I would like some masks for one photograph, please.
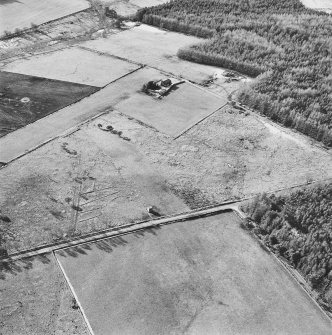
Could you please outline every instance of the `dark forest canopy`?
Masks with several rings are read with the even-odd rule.
[[[257,197],[247,205],[242,208],[256,224],[255,233],[262,238],[265,243],[286,259],[297,269],[304,275],[313,288],[319,292],[321,302],[326,304],[326,307],[332,311],[332,184],[295,192],[288,196],[262,195]]]
[[[276,121],[310,136],[328,146],[332,145],[332,16],[305,8],[299,0],[173,0],[165,4],[138,11],[138,19],[145,23],[209,39],[204,42],[178,51],[178,56],[184,59],[201,63],[229,68],[257,78],[251,86],[242,89],[238,95],[239,101]]]

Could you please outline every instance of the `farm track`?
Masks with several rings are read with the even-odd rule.
[[[147,229],[156,226],[164,225],[181,221],[191,220],[207,216],[216,215],[221,212],[232,210],[243,219],[246,217],[242,211],[237,207],[243,202],[251,199],[258,195],[254,195],[236,200],[231,200],[215,205],[208,206],[177,214],[154,219],[146,221],[143,221],[107,229],[99,231],[75,238],[69,241],[64,241],[43,245],[14,253],[0,259],[1,262],[10,262],[30,257],[41,255],[55,251],[98,241],[109,238],[127,234],[144,229]],[[311,183],[301,184],[272,191],[266,192],[267,194],[278,193],[289,191],[299,188],[327,182],[332,182],[332,177],[324,180],[318,180]]]

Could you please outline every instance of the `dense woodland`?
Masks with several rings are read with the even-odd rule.
[[[229,68],[257,78],[250,87],[244,87],[238,94],[239,101],[276,121],[310,136],[332,147],[332,16],[305,8],[298,0],[173,0],[165,4],[140,10],[137,15],[138,19],[145,23],[171,30],[206,38],[205,42],[179,50],[178,56],[184,59],[205,64]]]
[[[255,198],[252,202],[242,208],[251,218],[256,224],[255,233],[262,238],[264,242],[285,258],[297,269],[304,275],[313,288],[321,294],[320,299],[332,312],[332,184],[304,190],[298,191],[286,197],[272,195],[268,196],[264,194]]]

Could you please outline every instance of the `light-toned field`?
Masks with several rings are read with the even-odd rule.
[[[48,334],[67,335],[89,335],[88,331],[80,311],[72,308],[72,295],[66,283],[53,255],[46,255],[48,256],[19,261],[7,266],[0,264],[0,333],[3,335],[23,335],[27,334],[42,335]]]
[[[166,134],[173,136],[177,136],[200,120],[213,112],[227,103],[227,98],[225,95],[220,97],[187,82],[178,85],[166,96],[161,99],[157,99],[142,92],[136,92],[114,106],[117,110],[128,116],[132,117],[149,125]],[[125,87],[129,87],[134,83],[139,90],[145,83],[142,78],[142,70],[133,76],[126,78],[120,83]],[[164,79],[168,77],[157,71],[149,70],[151,74],[150,80],[161,78]],[[124,81],[128,81],[128,86],[124,85]]]
[[[255,335],[262,334],[317,335],[330,334],[331,323],[293,279],[248,233],[240,227],[240,220],[234,213],[230,212],[207,218],[173,224],[91,244],[84,248],[67,249],[56,254],[80,302],[95,335],[116,334],[166,334],[238,334]]]
[[[52,114],[13,133],[9,134],[1,140],[0,162],[9,162],[53,137],[57,136],[79,123],[104,111],[113,108],[117,108],[125,114],[132,115],[166,133],[174,136],[203,117],[225,104],[226,100],[225,92],[219,97],[189,84],[180,84],[179,89],[172,92],[162,100],[157,100],[139,92],[144,84],[151,80],[165,78],[165,74],[150,68],[143,68],[114,82],[92,95],[75,104],[62,109],[56,115]],[[19,141],[22,137],[26,141]]]
[[[17,60],[5,66],[2,70],[29,75],[47,78],[78,83],[93,86],[102,87],[109,83],[138,68],[137,65],[112,57],[102,55],[75,47],[56,51],[27,58]]]
[[[84,0],[73,0],[69,1],[65,0],[45,0],[41,1],[37,0],[0,0],[0,7],[1,16],[0,27],[0,36],[6,31],[9,31],[13,33],[15,29],[30,28],[32,22],[38,25],[85,9],[89,7],[88,1]]]
[[[328,13],[331,13],[332,11],[332,1],[330,0],[301,0],[301,1],[305,6],[310,8],[319,10],[324,11]]]
[[[87,47],[102,52],[122,57],[142,63],[185,78],[200,83],[207,79],[216,72],[216,68],[211,66],[196,64],[179,59],[176,55],[179,48],[187,46],[191,44],[196,44],[204,40],[195,37],[186,35],[162,30],[142,24],[142,25],[118,34],[111,35],[107,38],[88,41],[83,43],[82,46]]]
[[[167,2],[167,0],[114,0],[116,1],[108,0],[100,0],[104,3],[111,8],[115,10],[119,14],[124,16],[129,15],[134,15],[137,11],[138,9],[146,7],[154,6]]]

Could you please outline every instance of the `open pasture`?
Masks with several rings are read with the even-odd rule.
[[[160,99],[153,97],[142,92],[138,92],[134,94],[127,99],[120,102],[115,106],[117,110],[129,116],[139,120],[151,126],[164,133],[175,137],[179,135],[184,131],[206,116],[210,114],[227,103],[226,97],[219,97],[189,83],[185,82],[176,86],[170,93]],[[163,79],[163,74],[158,75]],[[143,86],[143,81],[140,86]]]
[[[176,55],[179,48],[205,41],[200,38],[163,30],[142,24],[142,25],[120,33],[111,35],[109,37],[85,42],[81,44],[82,46],[113,55],[118,56],[151,66],[198,83],[202,82],[214,74],[219,68],[205,65],[195,64],[179,59]]]
[[[300,287],[270,254],[261,248],[246,231],[240,228],[241,221],[233,212],[226,212],[216,216],[147,229],[127,235],[57,252],[56,256],[65,272],[74,290],[95,335],[114,334],[220,334],[255,335],[260,334],[325,335],[330,334],[330,322]]]
[[[0,137],[17,129],[22,127],[77,101],[90,94],[98,90],[96,87],[67,82],[58,81],[37,77],[8,72],[0,72]]]
[[[138,68],[137,65],[109,56],[99,55],[98,53],[85,50],[80,48],[72,47],[45,54],[17,60],[5,66],[4,70],[23,74],[30,75],[52,79],[73,82],[81,84],[102,87],[109,83]]]
[[[30,28],[32,23],[37,25],[63,17],[85,9],[89,7],[88,1],[84,0],[41,0],[0,0],[0,7],[1,16],[0,27],[0,36],[6,31],[13,32],[18,29]]]

